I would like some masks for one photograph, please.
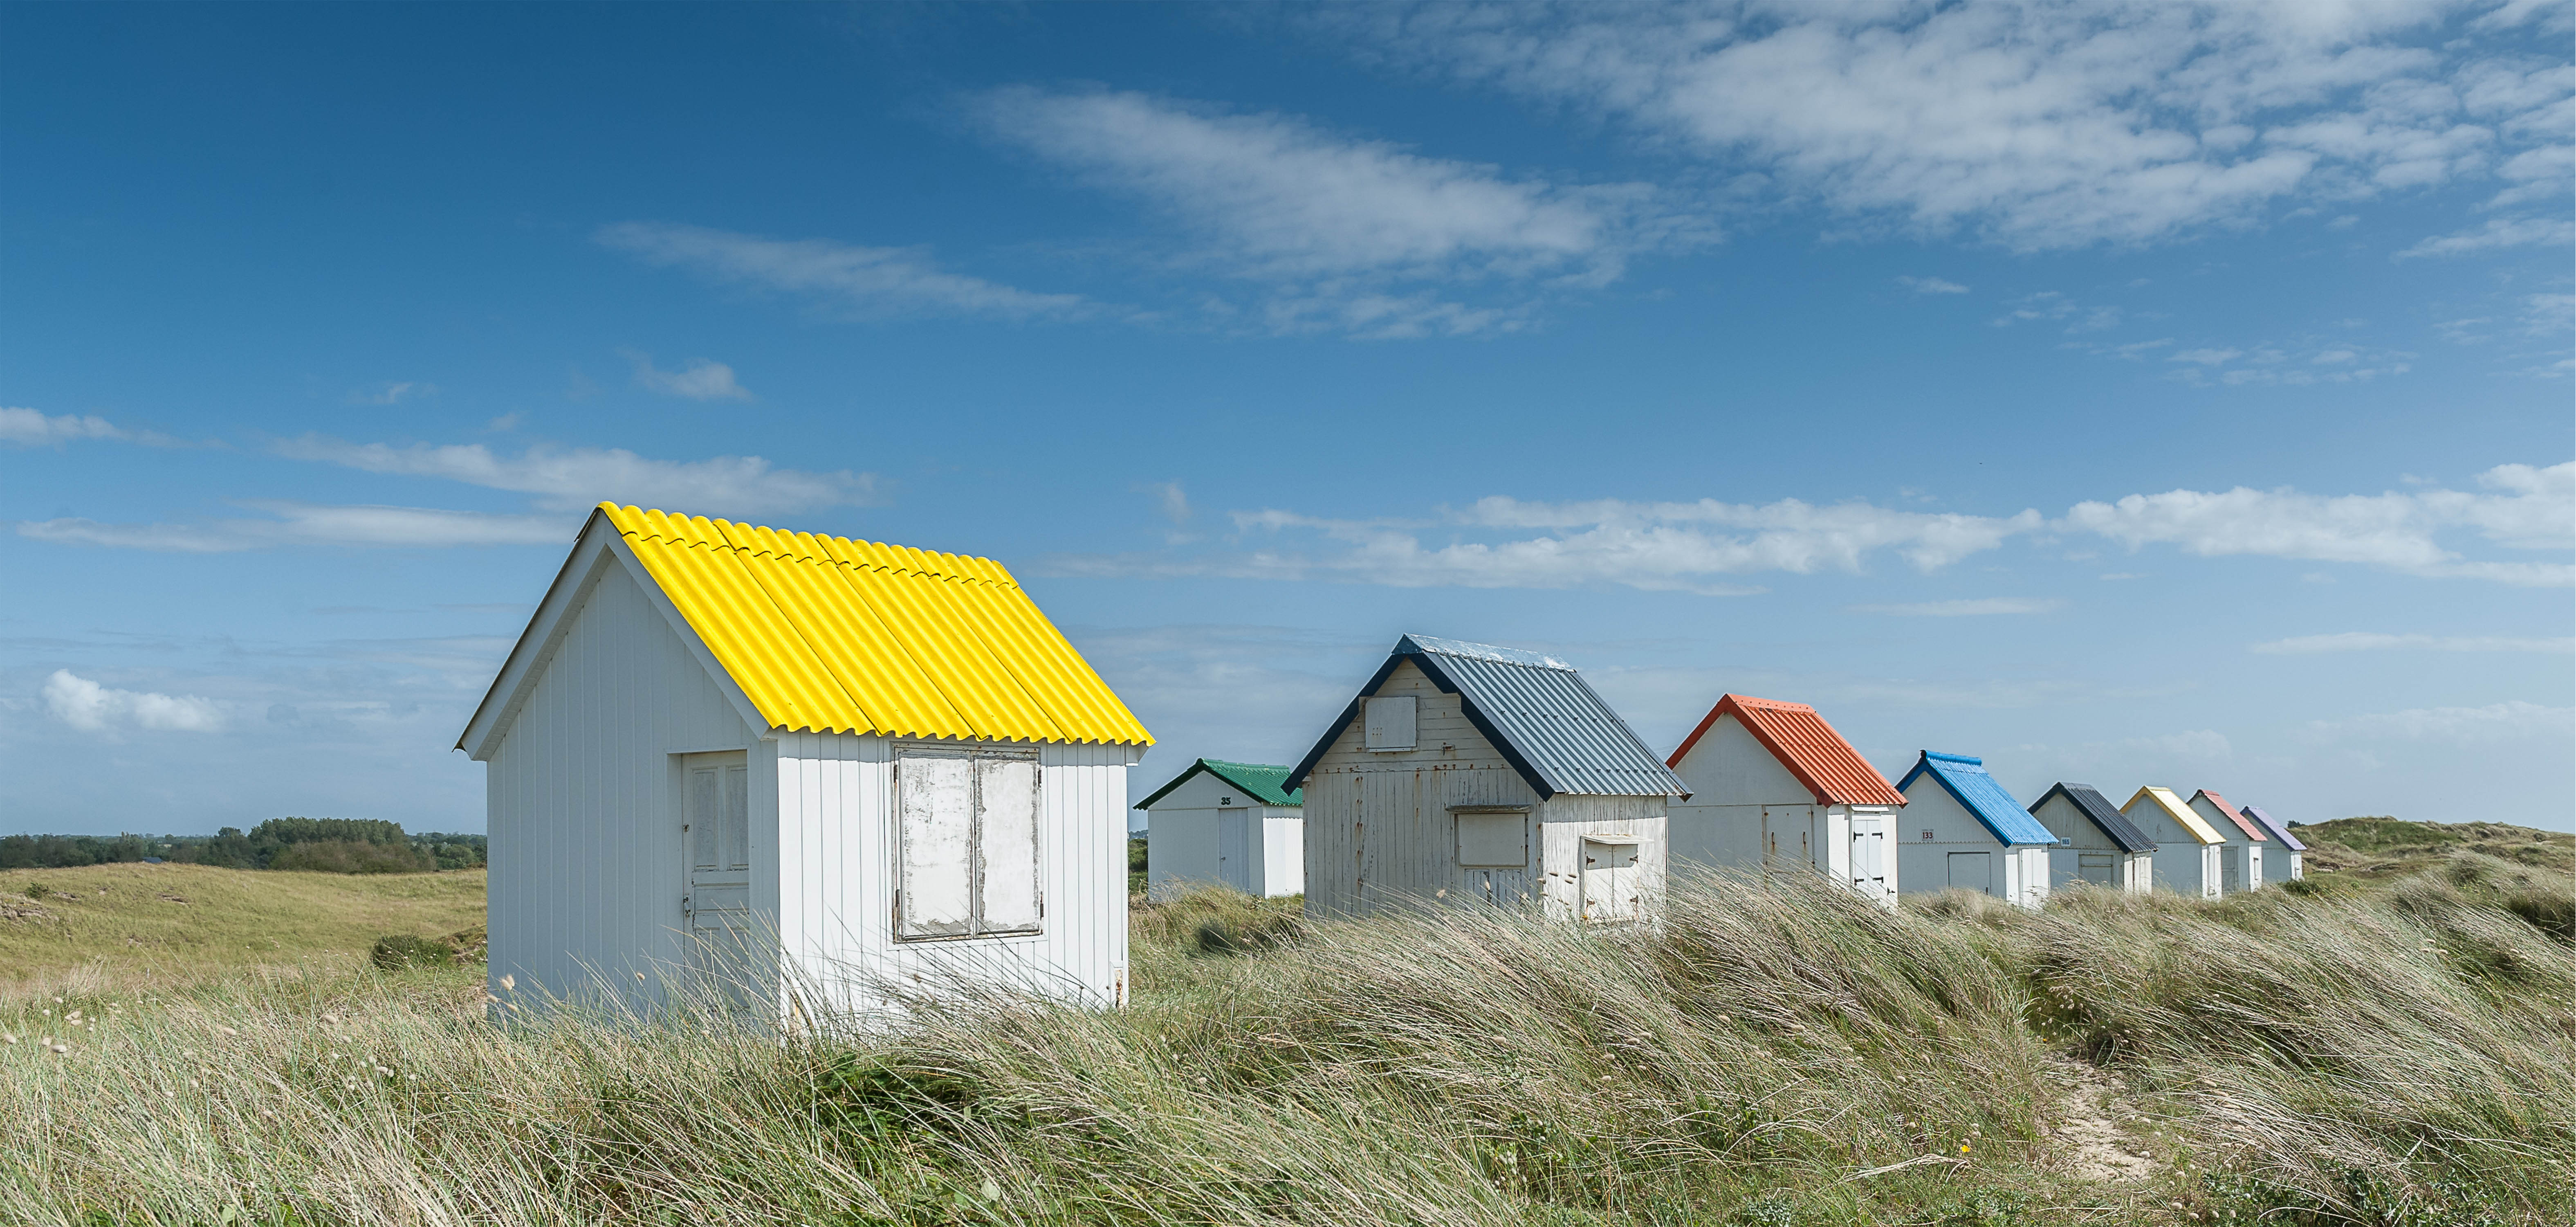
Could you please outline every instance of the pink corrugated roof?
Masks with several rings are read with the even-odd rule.
[[[2195,797],[2206,797],[2226,817],[2230,820],[2249,838],[2258,842],[2270,842],[2268,837],[2258,825],[2241,814],[2237,808],[2220,795],[2208,789],[2200,789]]]
[[[1733,714],[1784,766],[1814,793],[1820,804],[1905,805],[1906,799],[1809,705],[1725,694],[1669,758],[1668,765],[1676,767],[1722,715]]]

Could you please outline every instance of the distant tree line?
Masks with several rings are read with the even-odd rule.
[[[265,820],[247,833],[229,826],[210,836],[120,834],[116,836],[0,835],[0,869],[68,867],[158,859],[169,862],[233,868],[358,873],[401,873],[481,867],[486,863],[487,839],[481,834],[437,833],[407,834],[398,823],[383,820],[287,817]]]

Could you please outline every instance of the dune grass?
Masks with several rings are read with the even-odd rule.
[[[376,939],[391,934],[441,935],[483,923],[485,871],[358,876],[330,873],[241,870],[178,864],[115,863],[73,868],[0,870],[0,1000],[73,984],[84,990],[132,992],[144,987],[174,988],[255,968],[302,967],[336,974],[361,963]]]
[[[928,1000],[891,1027],[763,1037],[712,1011],[644,1023],[569,1013],[493,1027],[471,974],[451,968],[241,981],[153,998],[48,997],[1,1011],[0,1198],[31,1223],[1782,1224],[2182,1223],[2540,1224],[2576,1218],[2576,953],[2502,904],[2512,892],[2552,886],[2532,868],[2468,854],[2367,897],[2269,891],[2216,903],[2072,891],[2036,915],[1953,894],[1889,914],[1816,881],[1692,880],[1654,926],[1582,931],[1517,913],[1457,909],[1308,923],[1289,905],[1207,892],[1135,912],[1135,1006],[1096,1012],[971,991]]]

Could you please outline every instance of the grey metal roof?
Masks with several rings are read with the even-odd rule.
[[[1408,634],[1399,639],[1388,658],[1292,772],[1285,785],[1298,788],[1341,733],[1359,716],[1360,699],[1374,694],[1398,664],[1409,659],[1445,692],[1461,694],[1463,713],[1543,798],[1560,794],[1686,797],[1691,791],[1565,661],[1540,653]]]
[[[2127,853],[2154,852],[2158,845],[2132,823],[2095,788],[2085,784],[2058,782],[2029,808],[2033,814],[2053,795],[2064,794],[2079,812],[2091,821]]]

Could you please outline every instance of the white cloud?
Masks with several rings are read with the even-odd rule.
[[[2502,465],[2481,474],[2482,494],[2430,488],[2371,496],[2313,496],[2290,490],[2175,491],[2078,504],[2054,522],[2032,509],[2002,517],[1901,511],[1858,501],[1820,506],[1793,499],[1764,504],[1528,501],[1496,495],[1425,521],[1328,519],[1277,509],[1233,513],[1237,531],[1279,543],[1246,552],[1058,557],[1045,564],[1059,574],[1325,579],[1403,587],[1562,588],[1607,585],[1731,596],[1759,590],[1719,583],[1725,577],[1768,572],[1863,571],[1874,555],[1893,554],[1922,572],[1934,571],[2033,533],[2094,534],[2136,549],[2163,543],[2203,556],[2245,555],[2357,563],[2413,574],[2547,586],[2576,582],[2576,569],[2563,563],[2464,558],[2444,541],[2467,532],[2498,548],[2566,553],[2576,542],[2576,461],[2548,468]],[[2001,599],[1869,607],[1871,612],[1990,614],[2042,612]]]
[[[483,445],[358,444],[316,435],[281,444],[280,454],[380,473],[428,477],[536,495],[539,507],[571,510],[605,500],[713,515],[757,515],[872,502],[878,495],[874,474],[777,469],[758,456],[725,456],[682,462],[647,459],[624,449],[532,447],[514,457],[499,455]]]
[[[820,296],[867,317],[930,315],[983,316],[1011,319],[1064,318],[1094,314],[1098,307],[1079,295],[1037,293],[943,270],[920,248],[857,247],[822,239],[781,240],[692,226],[631,222],[603,227],[595,236],[598,243],[661,266],[680,267],[721,282]]]
[[[111,688],[59,668],[47,678],[40,693],[51,716],[73,728],[97,733],[128,727],[160,731],[212,732],[221,729],[225,719],[219,706],[211,699]]]
[[[2543,469],[2525,465],[2498,466],[2479,476],[2490,493],[2425,490],[2374,495],[2320,496],[2285,490],[2260,491],[2242,487],[2215,493],[2185,490],[2078,504],[2065,516],[2062,527],[2099,534],[2135,549],[2151,543],[2170,544],[2200,556],[2251,555],[2364,564],[2421,575],[2481,578],[2522,585],[2567,584],[2576,570],[2563,562],[2469,561],[2440,543],[2445,531],[2468,530],[2506,548],[2563,551],[2576,542],[2576,461]]]
[[[2162,240],[2204,227],[2258,221],[2278,203],[2342,201],[2500,174],[2528,146],[2565,137],[2554,111],[2568,95],[2560,47],[2500,26],[2458,30],[2441,4],[2113,5],[2047,3],[1798,6],[1694,4],[1605,8],[1498,5],[1347,11],[1318,20],[1348,26],[1357,55],[1399,59],[1625,123],[1661,146],[1702,157],[1719,183],[1760,182],[1779,197],[1815,199],[1855,220],[1937,234],[1965,230],[2022,250]]]
[[[52,543],[182,553],[222,553],[291,546],[432,547],[512,545],[568,545],[581,522],[570,515],[507,515],[437,509],[362,505],[319,505],[279,501],[245,501],[244,508],[268,513],[270,518],[229,518],[196,523],[108,523],[82,518],[21,522],[13,526],[20,536]]]
[[[1915,603],[1858,605],[1851,607],[1857,612],[1902,616],[1920,616],[1941,617],[2044,614],[2062,608],[2065,602],[2054,599],[2008,598],[1977,598]]]
[[[419,382],[404,381],[383,383],[370,390],[353,391],[346,397],[347,403],[358,405],[391,406],[410,399],[434,395],[438,388],[433,384]]]
[[[68,442],[93,439],[122,440],[132,438],[132,434],[95,415],[48,415],[33,409],[0,406],[0,442],[25,446],[59,445]]]
[[[2576,639],[2484,636],[2438,636],[2418,633],[2404,634],[2345,632],[2286,638],[2252,645],[2250,651],[2267,654],[2315,654],[2363,651],[2420,650],[2456,652],[2509,652],[2566,654],[2576,650]]]
[[[2563,739],[2576,733],[2576,709],[2544,706],[2519,699],[2478,707],[2432,707],[2364,715],[2341,720],[2313,722],[2308,730],[2311,739],[2326,740],[2349,737],[2372,737],[2421,742],[2430,741],[2467,744],[2536,736],[2553,736]]]
[[[1195,515],[1183,485],[1176,481],[1149,484],[1138,488],[1155,495],[1161,514],[1175,526],[1186,525]]]
[[[2479,226],[2428,238],[2396,254],[2400,258],[2465,254],[2513,247],[2568,244],[2576,233],[2576,226],[2565,217],[2519,216],[2491,218]]]
[[[1938,277],[1919,278],[1901,275],[1896,278],[1897,282],[1910,288],[1918,295],[1933,294],[1963,294],[1969,292],[1970,287]]]
[[[1364,336],[1452,335],[1507,330],[1523,315],[1526,303],[1472,304],[1390,287],[1402,282],[1521,285],[1598,286],[1617,278],[1631,253],[1703,238],[1704,225],[1682,226],[1657,212],[1657,192],[1646,185],[1573,186],[1507,175],[1494,166],[1425,156],[1386,141],[1344,136],[1277,113],[1245,114],[1132,92],[1048,92],[1019,86],[990,92],[974,100],[979,118],[996,136],[1107,190],[1139,199],[1177,221],[1197,238],[1183,262],[1282,287],[1262,315],[1275,331],[1330,328]]]
[[[637,386],[659,393],[694,400],[752,400],[754,395],[738,383],[733,368],[726,364],[703,358],[692,358],[680,371],[657,370],[648,354],[632,350],[620,350],[632,365]]]

